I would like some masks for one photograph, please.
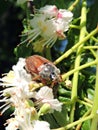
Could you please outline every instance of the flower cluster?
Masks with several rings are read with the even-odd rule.
[[[28,38],[24,41],[23,42],[29,41],[30,44],[33,41],[35,41],[35,43],[38,47],[39,43],[38,45],[39,41],[40,43],[41,48],[43,46],[48,46],[46,47],[50,46],[51,47],[55,43],[57,39],[65,39],[66,37],[64,33],[65,32],[69,29],[69,24],[71,21],[73,17],[72,11],[71,13],[70,11],[63,9],[59,9],[54,5],[45,5],[47,6],[43,7],[36,11],[35,15],[34,15],[33,19],[30,20],[30,25],[31,29],[29,30],[28,31]]]
[[[50,126],[48,122],[40,120],[39,121],[39,117],[49,112],[50,113],[54,111],[55,110],[60,112],[62,108],[62,103],[59,102],[58,99],[54,99],[52,88],[47,87],[49,86],[44,86],[42,87],[38,90],[35,89],[35,90],[31,88],[35,82],[36,81],[32,81],[32,77],[31,76],[25,69],[25,58],[19,58],[19,60],[16,65],[13,66],[11,71],[6,75],[2,78],[0,78],[0,86],[3,86],[4,88],[4,89],[0,91],[0,97],[2,98],[0,101],[1,102],[5,102],[5,104],[0,107],[1,111],[2,109],[1,113],[4,113],[8,108],[13,107],[14,107],[13,117],[7,120],[7,123],[6,130],[18,130],[16,129],[23,130],[28,130],[26,129],[33,130],[50,130]],[[34,100],[35,98],[35,102]]]

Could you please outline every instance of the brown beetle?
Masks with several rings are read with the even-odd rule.
[[[26,64],[25,69],[26,67],[27,72],[31,73],[31,74],[33,78],[33,80],[38,81],[38,80],[42,82],[42,83],[48,85],[46,84],[52,83],[52,87],[55,83],[61,82],[59,81],[62,81],[61,74],[60,76],[60,71],[52,62],[41,56],[37,55],[32,55],[34,56],[30,56],[26,58]]]

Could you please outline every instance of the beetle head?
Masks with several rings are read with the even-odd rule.
[[[60,70],[55,66],[49,63],[45,63],[45,64],[41,66],[41,70],[39,71],[39,75],[40,75],[42,79],[53,81],[60,81]]]

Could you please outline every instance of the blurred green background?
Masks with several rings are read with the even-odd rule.
[[[15,56],[13,52],[14,48],[19,44],[20,39],[19,35],[20,35],[23,28],[22,24],[22,20],[24,15],[22,10],[21,8],[16,6],[15,2],[11,1],[0,0],[0,74],[8,72],[9,69],[11,69],[11,67],[15,62]]]
[[[22,29],[23,31],[22,21],[24,16],[24,12],[23,11],[20,7],[16,6],[15,1],[0,0],[0,78],[3,73],[7,73],[11,68],[14,63],[15,65],[15,61],[16,59],[14,53],[14,49],[19,43],[20,39],[19,34],[20,36]],[[1,116],[0,117],[0,130],[4,130],[4,128],[3,124],[4,124],[6,119],[8,119],[8,115],[3,114],[5,115]],[[1,102],[0,105],[1,107]]]

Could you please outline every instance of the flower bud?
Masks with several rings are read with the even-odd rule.
[[[51,108],[50,104],[47,103],[43,104],[43,105],[40,109],[38,114],[40,115],[38,116],[43,115],[47,113],[51,110]]]

